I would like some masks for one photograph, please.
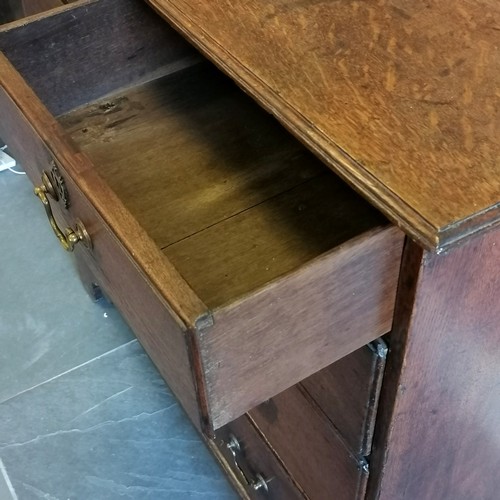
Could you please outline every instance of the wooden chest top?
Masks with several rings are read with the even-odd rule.
[[[351,1],[283,0],[270,2],[262,0],[148,0],[151,4],[310,147],[333,169],[347,180],[396,223],[427,248],[441,250],[500,221],[500,4],[495,0],[429,0],[422,2],[399,0],[372,2]]]

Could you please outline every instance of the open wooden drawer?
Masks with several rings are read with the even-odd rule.
[[[100,0],[60,9],[26,24],[13,25],[0,32],[0,47],[5,55],[0,58],[0,136],[28,171],[33,182],[39,184],[44,169],[54,185],[66,184],[67,199],[49,200],[57,223],[60,227],[84,225],[92,244],[77,243],[76,250],[113,299],[195,423],[210,432],[390,330],[403,235],[327,169],[239,89],[199,56],[140,0]]]

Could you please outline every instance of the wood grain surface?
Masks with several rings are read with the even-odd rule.
[[[305,142],[325,161],[395,222],[427,248],[440,250],[500,222],[500,144],[498,137],[500,126],[499,90],[500,84],[500,4],[494,0],[433,0],[417,3],[401,0],[382,0],[375,5],[368,2],[351,1],[284,0],[272,3],[262,0],[149,0],[150,4]]]
[[[443,256],[430,255],[410,243],[405,252],[389,355],[380,404],[380,412],[371,462],[373,475],[368,498],[384,500],[436,500],[496,500],[500,489],[498,470],[500,463],[500,328],[500,232],[496,231],[475,239]]]
[[[325,168],[266,114],[208,65],[200,65],[111,96],[58,118],[75,142],[89,155],[98,171],[140,224],[164,251],[171,263],[213,312],[214,328],[201,332],[195,350],[199,348],[203,365],[201,371],[210,386],[206,396],[215,429],[254,406],[390,329],[403,233],[386,225],[384,218]],[[273,305],[278,294],[288,311],[285,320]],[[303,323],[304,304],[314,300]],[[276,375],[272,380],[266,376],[270,371]]]
[[[190,285],[211,309],[216,310],[248,297],[275,280],[297,271],[311,261],[358,236],[375,228],[384,226],[384,222],[379,219],[380,214],[375,212],[338,179],[327,173],[264,201],[166,248],[164,252]],[[397,230],[400,237],[404,234]]]
[[[81,126],[77,115],[66,124],[84,141],[87,133],[99,149],[99,138],[108,156],[119,155],[109,178],[120,178],[125,191],[119,195],[99,174],[100,161],[81,152],[6,58],[0,54],[0,95],[7,118],[1,121],[0,131],[19,160],[26,166],[33,183],[38,184],[41,170],[48,167],[53,157],[63,166],[76,191],[97,213],[100,222],[90,226],[91,237],[101,224],[115,236],[152,292],[161,295],[166,311],[185,333],[204,426],[219,426],[390,329],[402,239],[402,234],[328,171],[276,123],[216,73],[211,81],[204,69],[190,68],[172,77],[176,82],[164,99],[162,81],[146,84],[124,94],[135,98],[86,107],[90,127]],[[148,216],[137,218],[127,207],[135,192],[141,204],[151,203],[159,210],[170,202],[162,188],[170,183],[175,198],[170,211],[147,223]],[[179,244],[176,263],[171,262],[147,233],[158,225],[162,232],[171,225],[184,232],[172,234]],[[337,292],[332,295],[333,310],[343,309],[335,318],[336,333],[330,339],[328,324],[330,301],[323,296],[331,290],[326,285],[314,295],[301,285],[303,278],[316,290],[316,277],[323,283],[331,273],[338,277]],[[262,359],[269,373],[280,372],[274,383],[262,384],[246,374],[254,372],[260,357],[259,345],[270,347]],[[117,269],[106,255],[104,246],[94,248],[93,260],[112,288],[113,278],[105,268]],[[275,330],[275,321],[282,313],[270,307],[279,292],[294,312]],[[319,299],[310,310],[303,330],[296,328],[304,311],[297,305],[307,297]],[[229,255],[231,279],[221,286],[217,282],[224,254]],[[200,297],[212,297],[219,323],[217,331],[210,328],[214,318]],[[125,316],[138,321],[133,303],[123,299],[120,307]],[[184,258],[187,245],[191,245],[191,255],[207,259],[200,269]],[[199,280],[189,278],[204,293],[196,294],[183,277],[192,267]],[[163,241],[168,256],[174,255],[172,239]],[[168,176],[168,166],[180,161],[172,181]],[[183,77],[199,70],[196,86]],[[136,151],[141,164],[130,163],[129,151]],[[190,196],[183,196],[181,187],[193,186]],[[344,302],[356,293],[358,299],[346,308]],[[291,361],[273,367],[275,358]],[[226,97],[227,84],[236,97]],[[362,310],[351,326],[351,315]],[[211,391],[204,390],[205,378],[211,385]],[[184,225],[174,222],[178,216],[184,217]],[[238,334],[244,324],[249,335]],[[252,242],[243,240],[247,230]],[[221,222],[223,231],[213,230]],[[307,354],[300,360],[301,350]]]
[[[306,496],[312,500],[360,500],[364,498],[369,471],[368,463],[362,458],[358,458],[345,443],[322,411],[308,395],[302,391],[300,386],[294,386],[254,409],[248,414],[271,447],[280,458],[291,476],[300,486]]]
[[[74,141],[93,161],[97,170],[162,249],[200,231],[326,172],[324,166],[274,120],[247,97],[230,81],[209,65],[205,64],[115,94],[62,116],[58,119]]]

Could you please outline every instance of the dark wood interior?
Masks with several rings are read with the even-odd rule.
[[[100,174],[210,309],[217,308],[297,268],[332,248],[386,221],[383,217],[322,166],[320,162],[230,81],[208,64],[198,64],[190,68],[111,95],[61,116],[59,120],[71,137],[90,158]]]

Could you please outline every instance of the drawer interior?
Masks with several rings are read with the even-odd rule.
[[[116,93],[60,116],[59,120],[71,137],[92,160],[96,169],[205,303],[214,310],[295,269],[326,251],[384,222],[381,216],[329,171],[274,120],[209,63],[200,63],[189,68]]]

